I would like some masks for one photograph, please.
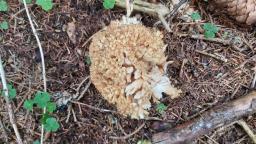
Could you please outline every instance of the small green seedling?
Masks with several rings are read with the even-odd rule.
[[[46,109],[46,113],[44,113],[40,120],[41,124],[45,125],[45,127],[44,127],[47,132],[53,132],[57,131],[60,126],[56,119],[49,114],[53,113],[56,109],[56,103],[50,101],[50,94],[46,92],[44,92],[38,91],[33,99],[27,100],[24,102],[23,107],[28,110],[31,111],[33,110],[34,105],[35,105],[43,110],[45,107]]]
[[[107,9],[113,9],[115,4],[115,0],[104,0],[103,3],[104,8]]]
[[[24,108],[30,111],[34,110],[33,109],[34,101],[32,100],[26,100],[24,103]]]
[[[49,118],[46,120],[45,129],[47,132],[56,132],[60,126],[56,119],[57,118]]]
[[[2,22],[0,22],[0,29],[3,30],[7,30],[9,27],[9,25],[7,21],[5,20]]]
[[[37,140],[32,143],[34,144],[40,144],[40,142],[41,141]]]
[[[17,93],[15,88],[14,88],[12,84],[8,84],[7,83],[8,93],[10,99],[14,99],[16,97]],[[3,97],[5,94],[3,90],[2,89],[0,93]]]
[[[167,110],[167,106],[166,105],[162,103],[158,103],[157,106],[156,111],[161,114],[162,114]]]
[[[42,7],[42,9],[48,12],[49,11],[53,8],[53,4],[52,0],[36,0],[36,4]]]
[[[0,0],[0,13],[1,11],[4,12],[8,11],[8,6],[6,1],[4,0]]]
[[[201,20],[201,17],[199,13],[197,12],[193,12],[191,15],[192,20],[195,21]]]
[[[49,93],[45,92],[38,91],[35,96],[34,100],[33,100],[36,105],[37,103],[37,105],[39,108],[43,108],[47,106],[47,104],[50,100],[50,96]]]
[[[207,38],[215,38],[215,36],[219,29],[217,26],[211,23],[205,23],[203,26],[204,31],[205,29],[204,36]]]

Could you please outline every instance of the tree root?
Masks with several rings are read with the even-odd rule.
[[[208,133],[218,127],[219,127],[223,126],[240,119],[244,116],[247,116],[252,114],[256,112],[256,91],[253,91],[247,95],[234,101],[217,106],[203,114],[201,116],[194,120],[189,121],[174,128],[161,132],[154,134],[152,140],[154,144],[176,144],[191,143],[191,141],[200,136]]]

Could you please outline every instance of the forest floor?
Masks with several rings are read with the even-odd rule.
[[[190,36],[180,37],[177,33],[190,34],[194,23],[185,23],[178,19],[173,20],[171,26],[173,32],[167,32],[161,24],[155,27],[164,32],[164,41],[168,45],[166,51],[169,60],[175,61],[168,68],[168,73],[173,84],[183,90],[182,97],[173,100],[166,96],[160,101],[168,107],[164,114],[159,114],[156,110],[156,104],[151,108],[150,117],[156,117],[162,121],[166,121],[170,127],[177,125],[194,118],[212,107],[234,99],[247,93],[253,89],[252,83],[256,73],[255,57],[256,45],[256,31],[249,28],[240,26],[220,12],[213,12],[210,6],[202,1],[196,6],[205,22],[212,22],[220,27],[217,37],[233,42],[228,44],[199,39],[195,39]],[[89,76],[88,49],[90,42],[85,43],[91,36],[109,24],[111,20],[119,19],[125,14],[125,10],[120,8],[109,10],[104,9],[100,0],[88,0],[84,1],[74,0],[56,0],[53,9],[49,12],[44,11],[36,5],[28,5],[37,29],[44,51],[46,63],[46,72],[49,93],[53,94],[67,92],[72,95],[79,93],[87,86],[88,80],[82,85],[81,90],[77,90],[78,86]],[[24,140],[29,143],[40,138],[40,124],[39,120],[40,114],[39,109],[29,113],[22,106],[25,99],[33,97],[37,90],[43,90],[42,83],[40,56],[37,44],[31,29],[22,3],[12,0],[8,2],[10,9],[8,13],[0,13],[0,20],[8,19],[11,27],[5,31],[0,31],[0,54],[4,62],[7,80],[17,89],[17,97],[12,103],[20,132]],[[88,89],[79,101],[74,101],[66,107],[59,108],[55,115],[60,123],[61,127],[58,131],[47,136],[46,143],[129,143],[133,144],[142,139],[149,139],[156,131],[155,127],[159,124],[159,120],[132,120],[115,113],[99,111],[84,105],[85,104],[101,109],[116,110],[115,106],[109,104],[99,93],[91,83]],[[252,143],[249,137],[240,126],[235,124],[220,128],[209,134],[197,139],[195,143],[212,143],[216,144],[243,143]],[[9,120],[4,100],[0,98],[0,119],[4,126],[10,143],[16,141]],[[158,19],[142,13],[134,12],[141,15],[141,21],[145,26],[154,27]],[[65,29],[70,22],[74,22],[76,30],[76,44],[72,43]],[[244,119],[252,130],[256,131],[256,116],[244,117]],[[120,137],[133,132],[145,122],[145,126],[129,138],[120,140],[112,139],[111,136]],[[221,56],[225,61],[200,53],[202,52]],[[0,135],[0,141],[4,143],[4,134],[1,126]],[[68,107],[72,107],[72,111],[68,111]],[[163,4],[169,4],[165,0]]]

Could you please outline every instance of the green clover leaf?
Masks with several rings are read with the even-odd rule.
[[[45,125],[45,130],[48,132],[56,132],[60,126],[56,119],[56,118],[51,117],[47,119]]]
[[[23,105],[24,108],[30,111],[34,110],[33,109],[33,104],[34,104],[33,100],[26,100]]]
[[[14,85],[8,84],[7,83],[8,94],[10,99],[11,99],[15,98],[17,94],[16,89],[12,86]],[[0,94],[3,96],[5,96],[5,94],[3,90],[1,90]]]
[[[54,112],[56,109],[56,104],[53,102],[48,102],[46,108],[46,110],[50,113]]]
[[[204,34],[205,37],[208,38],[215,38],[215,33],[211,31],[205,31]]]
[[[13,85],[9,84],[7,86],[9,93],[9,98],[12,99],[16,97],[17,93],[15,88],[13,88]]]
[[[115,2],[115,0],[104,0],[103,3],[104,8],[106,9],[110,9],[114,8]]]
[[[52,0],[36,0],[36,4],[42,7],[43,10],[47,11],[47,12],[51,10],[53,6],[53,4]]]
[[[40,144],[40,142],[41,141],[37,140],[32,143],[34,144]]]
[[[156,111],[161,114],[163,114],[164,111],[167,110],[167,106],[166,105],[162,103],[158,103],[157,106]]]
[[[219,28],[215,25],[211,23],[205,23],[203,26],[204,31],[205,29],[204,36],[207,38],[214,38],[216,33],[219,31]]]
[[[193,12],[191,15],[192,20],[195,21],[202,19],[201,18],[200,14],[197,12]]]
[[[4,0],[0,0],[0,11],[8,11],[8,6],[6,1]]]
[[[216,33],[218,32],[219,28],[215,25],[211,23],[206,23],[203,25],[203,29],[207,31],[210,31]]]
[[[50,101],[50,97],[49,93],[45,92],[38,91],[35,96],[33,100],[35,104],[37,104],[38,107],[42,108],[46,107],[48,102]]]
[[[48,112],[47,112],[44,114],[43,115],[40,119],[40,123],[45,125],[46,123],[46,121],[49,117],[50,119],[50,116]]]
[[[0,22],[0,29],[5,30],[7,30],[9,27],[9,25],[7,21],[5,20],[2,22]]]

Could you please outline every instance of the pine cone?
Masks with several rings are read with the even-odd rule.
[[[219,7],[226,9],[228,14],[237,20],[238,22],[248,24],[246,25],[251,25],[256,23],[256,0],[213,0],[217,5]]]

